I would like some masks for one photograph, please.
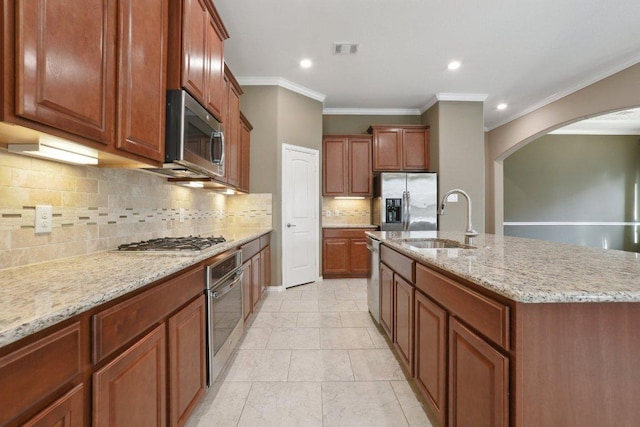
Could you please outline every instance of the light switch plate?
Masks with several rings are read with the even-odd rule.
[[[52,205],[37,205],[35,208],[35,233],[37,234],[52,233]]]

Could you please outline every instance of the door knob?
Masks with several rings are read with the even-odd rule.
[[[286,224],[287,228],[295,227],[296,225],[294,224],[288,223]]]

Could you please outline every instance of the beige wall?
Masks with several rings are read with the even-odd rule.
[[[640,64],[636,64],[622,71],[595,83],[504,125],[487,132],[486,137],[486,178],[487,196],[486,227],[488,232],[502,233],[503,213],[503,161],[507,156],[526,144],[550,131],[570,123],[607,112],[640,106]]]
[[[438,191],[439,197],[451,189],[460,188],[470,195],[473,207],[472,218],[474,227],[479,233],[484,231],[485,190],[484,185],[484,159],[485,153],[483,119],[483,106],[481,102],[446,102],[439,102],[424,113],[422,119],[424,123],[430,125],[430,144],[431,170],[438,172]],[[446,214],[439,217],[439,230],[466,230],[466,204],[463,198],[459,198],[459,203],[448,203]]]
[[[282,285],[281,214],[281,196],[282,144],[295,145],[318,150],[321,157],[322,135],[322,103],[277,86],[243,86],[244,94],[241,98],[241,109],[253,126],[251,137],[251,191],[267,192],[272,194],[273,229],[272,240],[272,285],[277,286]],[[320,264],[318,274],[322,274]],[[321,176],[319,180],[320,186],[322,181]],[[319,208],[318,219],[321,213]]]
[[[366,134],[369,127],[374,124],[421,124],[421,117],[418,115],[323,115],[323,135],[354,134]]]

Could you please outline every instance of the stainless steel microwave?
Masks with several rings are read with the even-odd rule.
[[[167,96],[165,146],[165,161],[162,168],[148,168],[149,171],[173,177],[186,178],[215,178],[224,176],[225,147],[224,132],[223,126],[191,96],[185,90],[167,90]]]

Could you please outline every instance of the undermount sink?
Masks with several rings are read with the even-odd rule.
[[[403,244],[416,248],[421,249],[476,249],[476,247],[469,245],[453,240],[448,239],[428,238],[422,239],[410,238],[408,239],[399,239],[398,241]]]

